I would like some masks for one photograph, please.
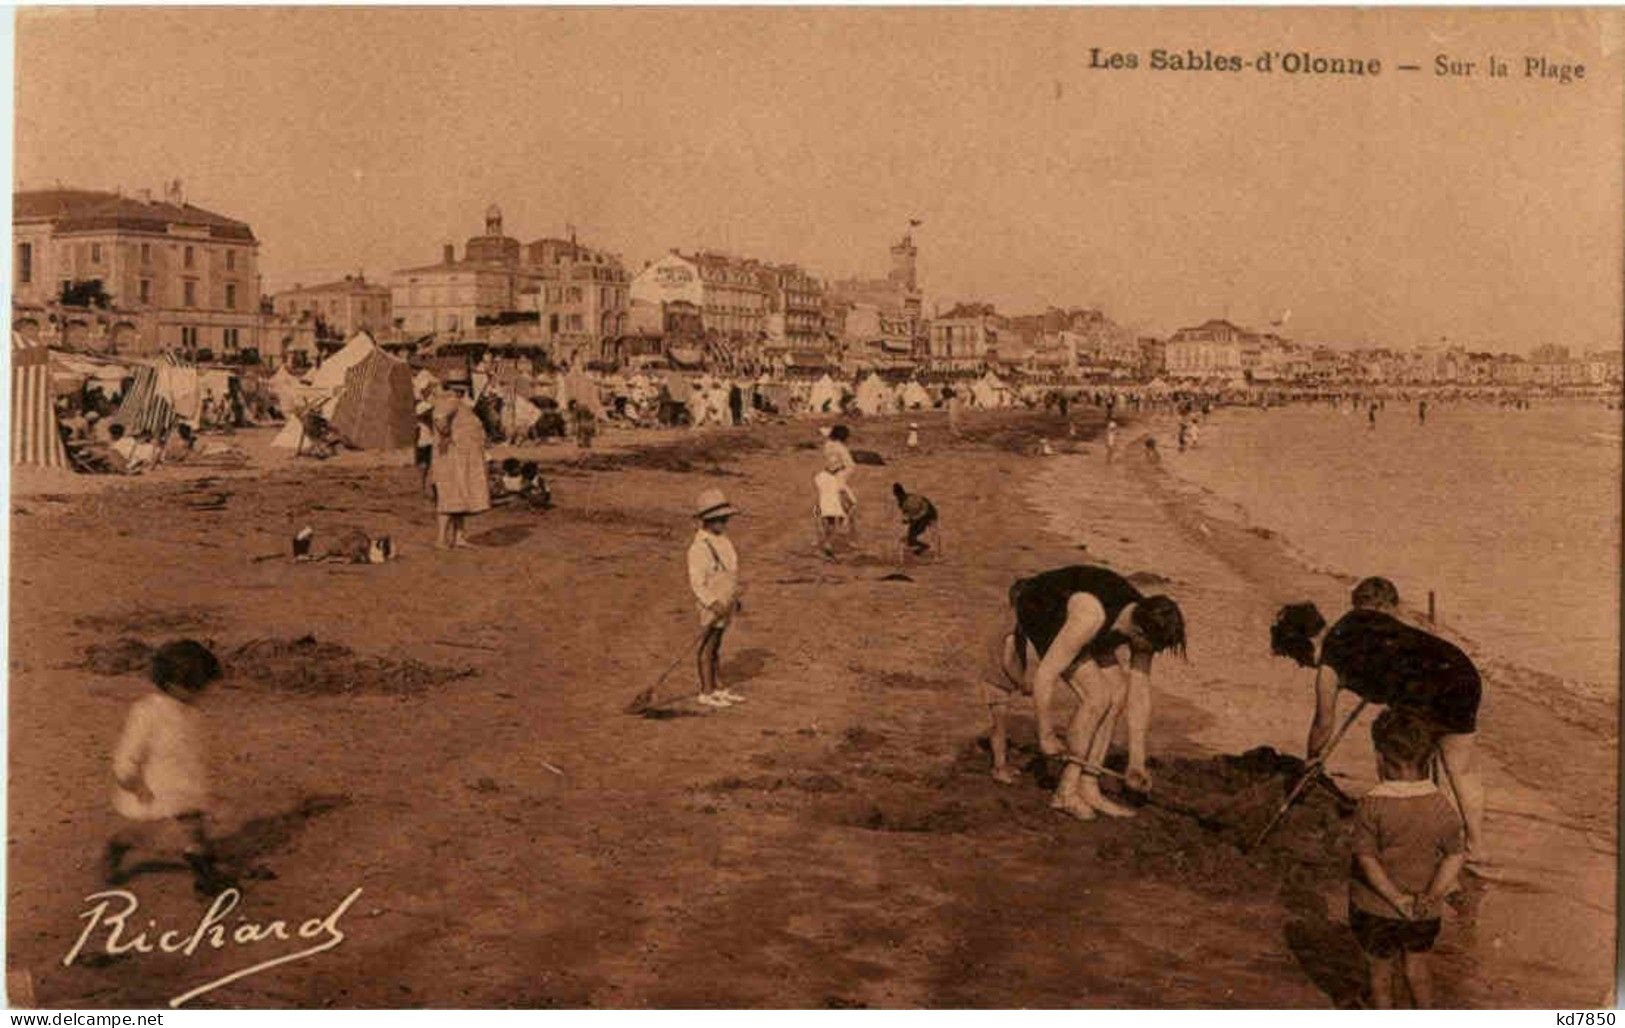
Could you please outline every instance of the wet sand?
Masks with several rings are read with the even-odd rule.
[[[1231,834],[1154,805],[1134,820],[1078,824],[1048,811],[1042,767],[1004,788],[988,778],[977,680],[1012,577],[1081,559],[1168,578],[1191,623],[1191,662],[1158,661],[1152,747],[1163,801],[1220,811],[1232,790],[1261,782],[1265,805],[1224,812],[1240,826],[1266,810],[1284,776],[1249,776],[1221,760],[1261,745],[1298,752],[1307,720],[1310,686],[1264,643],[1270,613],[1304,595],[1340,610],[1348,585],[1292,562],[1277,542],[1207,513],[1198,492],[1148,468],[1131,444],[1123,464],[1105,467],[1100,449],[1051,459],[1015,455],[1053,420],[1017,413],[976,414],[952,445],[940,415],[917,417],[924,428],[920,454],[906,454],[906,418],[860,421],[853,448],[877,450],[888,467],[859,467],[859,550],[828,565],[815,555],[808,422],[712,433],[672,450],[605,456],[542,451],[558,507],[550,513],[499,510],[478,518],[479,550],[432,550],[433,517],[404,461],[301,464],[13,502],[9,973],[28,972],[39,1004],[52,1006],[148,1006],[287,949],[128,955],[63,965],[115,820],[107,801],[109,753],[129,703],[147,688],[139,676],[82,668],[88,646],[185,634],[213,640],[229,677],[208,701],[234,860],[257,873],[232,918],[319,918],[359,885],[337,949],[225,986],[196,1006],[1343,1007],[1358,1002],[1362,971],[1341,923],[1346,858],[1335,801],[1319,793],[1278,832],[1275,843],[1243,858]],[[1614,860],[1614,721],[1546,701],[1529,682],[1503,683],[1491,670],[1483,725],[1497,847],[1513,880],[1465,893],[1440,943],[1440,1000],[1456,1006],[1597,1006],[1611,995]],[[695,640],[682,560],[694,495],[722,486],[747,513],[736,525],[746,610],[725,646],[724,675],[749,703],[717,714],[676,703],[677,717],[627,717],[622,708]],[[345,528],[391,533],[403,554],[382,568],[258,561],[309,522],[323,539]],[[944,513],[944,558],[897,568],[889,483],[929,494]],[[136,877],[143,917],[188,929],[203,912],[179,873]],[[1332,763],[1357,793],[1372,777],[1369,744],[1357,731]],[[665,684],[677,694],[693,679],[684,665]]]

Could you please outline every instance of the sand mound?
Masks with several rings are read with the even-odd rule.
[[[84,650],[85,655],[82,667],[96,674],[114,676],[145,671],[151,663],[153,647],[138,639],[123,636],[112,643],[90,645]]]
[[[1113,778],[1103,779],[1102,791],[1139,811],[1139,817],[1123,821],[1098,820],[1090,824],[1098,858],[1131,864],[1142,873],[1186,887],[1223,894],[1241,889],[1271,891],[1331,880],[1345,874],[1349,853],[1347,818],[1353,803],[1330,787],[1310,787],[1260,847],[1245,851],[1303,772],[1303,761],[1263,746],[1239,755],[1147,761],[1154,779],[1153,794],[1144,797],[1124,792]],[[1061,762],[1044,758],[1031,747],[1011,745],[1010,762],[1023,770],[1033,789],[1051,790],[1058,784]],[[987,740],[982,739],[966,747],[955,763],[955,773],[988,774]],[[1108,766],[1121,771],[1125,762],[1120,752],[1108,760]]]
[[[290,640],[254,640],[233,650],[226,659],[227,679],[272,690],[321,695],[365,693],[416,694],[434,686],[479,673],[473,669],[430,666],[415,660],[360,656],[341,644],[320,642],[310,635]]]
[[[1224,891],[1237,888],[1270,889],[1335,878],[1344,873],[1350,854],[1347,821],[1353,804],[1327,788],[1313,787],[1306,791],[1259,848],[1246,851],[1305,769],[1302,760],[1261,746],[1241,755],[1150,761],[1156,784],[1153,794],[1142,802],[1145,808],[1131,836],[1109,842],[1101,855],[1133,860],[1153,874],[1165,876],[1195,888]]]

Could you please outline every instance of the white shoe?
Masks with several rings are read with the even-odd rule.
[[[745,702],[747,698],[728,689],[716,690],[714,694],[730,704],[737,704]]]
[[[716,708],[725,708],[730,706],[729,702],[716,693],[702,693],[696,698],[696,702],[701,705]]]

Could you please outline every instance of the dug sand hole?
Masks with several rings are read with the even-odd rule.
[[[339,695],[365,693],[396,695],[416,695],[438,685],[479,674],[476,669],[429,665],[415,660],[359,655],[342,644],[318,641],[313,635],[291,639],[264,639],[247,642],[229,653],[223,661],[228,682],[241,686],[310,695]]]

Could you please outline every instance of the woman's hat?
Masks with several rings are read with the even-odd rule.
[[[712,488],[704,491],[699,495],[694,516],[697,520],[705,521],[737,516],[740,512],[729,503],[721,489]]]

